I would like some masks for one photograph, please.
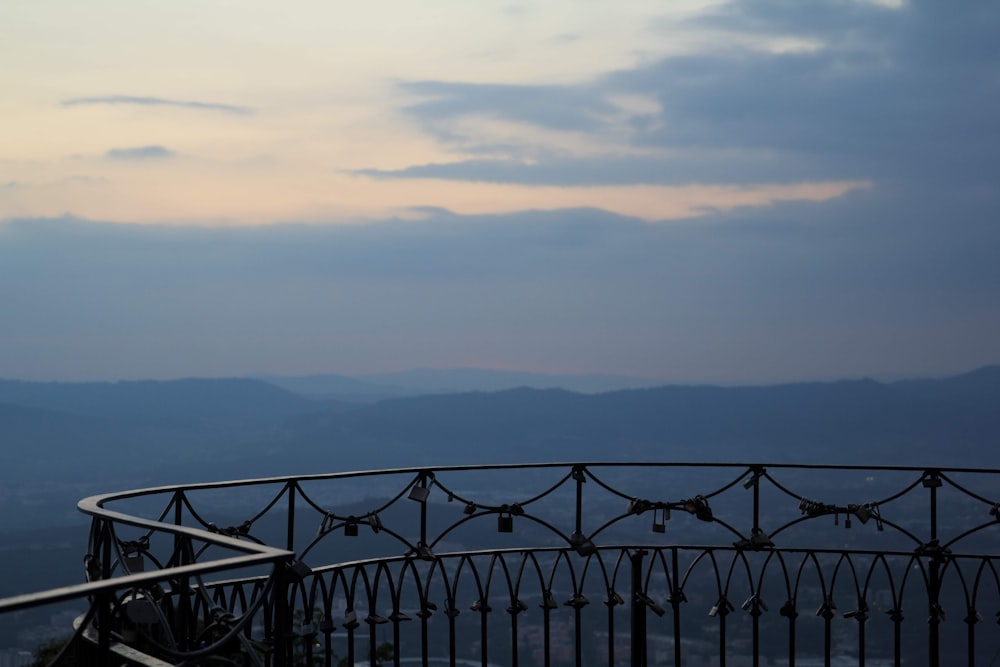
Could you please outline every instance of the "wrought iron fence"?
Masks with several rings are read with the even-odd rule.
[[[78,659],[106,665],[110,655],[132,664],[345,665],[692,665],[1000,665],[1000,504],[1000,470],[737,464],[571,464],[422,468],[261,479],[149,489],[87,498],[78,507],[93,518],[87,557],[88,584],[0,601],[0,614],[64,599],[87,598],[90,611],[78,621],[73,643]]]

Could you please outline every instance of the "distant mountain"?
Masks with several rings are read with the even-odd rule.
[[[42,408],[30,407],[0,403],[0,442],[24,433],[34,433],[48,429],[55,432],[61,432],[67,428],[83,430],[94,425],[94,421],[80,416]]]
[[[192,379],[160,382],[149,381],[102,383],[41,383],[0,380],[0,438],[8,463],[0,468],[0,479],[14,481],[80,479],[114,475],[147,475],[166,465],[200,465],[233,457],[247,449],[259,451],[282,436],[282,424],[293,416],[324,409],[322,405],[260,381],[233,379]]]
[[[413,391],[397,387],[385,386],[342,375],[332,374],[312,374],[296,376],[272,375],[260,375],[255,378],[310,399],[350,404],[368,404],[391,398],[427,392],[423,390]]]
[[[34,524],[48,516],[65,520],[79,496],[102,491],[172,483],[404,466],[587,460],[628,461],[745,461],[898,465],[1000,467],[1000,367],[990,367],[949,378],[885,383],[863,380],[750,387],[670,386],[587,394],[558,389],[519,388],[493,392],[435,393],[389,399],[365,405],[313,400],[256,379],[223,379],[98,383],[37,383],[0,380],[0,440],[5,462],[0,468],[0,494],[10,511],[0,515],[0,526]],[[365,390],[347,381],[341,387]]]
[[[181,379],[168,381],[130,381],[87,383],[46,383],[0,380],[0,403],[57,410],[76,414],[133,421],[188,419],[217,419],[221,417],[247,419],[256,421],[288,416],[315,408],[314,402],[265,382],[247,379]]]
[[[949,402],[956,405],[973,405],[986,408],[997,407],[996,389],[1000,384],[1000,366],[987,366],[966,373],[942,379],[928,379],[900,381],[893,383],[894,387],[935,400]]]
[[[346,464],[360,463],[374,451],[382,452],[394,465],[416,465],[446,461],[468,463],[561,460],[755,460],[894,465],[1000,465],[995,442],[1000,434],[1000,371],[987,369],[950,379],[888,384],[865,380],[752,387],[671,386],[588,395],[559,390],[518,389],[491,393],[479,392],[394,399],[312,422],[313,432],[296,436],[300,447],[320,443]]]
[[[629,388],[655,387],[659,383],[653,380],[621,375],[595,374],[549,374],[513,371],[490,370],[470,368],[453,369],[416,369],[402,372],[371,374],[363,376],[364,381],[419,393],[439,392],[496,391],[525,387],[540,389],[558,388],[581,393],[597,393]]]
[[[331,400],[351,404],[372,404],[386,399],[429,394],[454,393],[474,391],[497,391],[525,387],[541,389],[559,388],[582,393],[596,393],[628,388],[636,388],[656,386],[656,381],[620,375],[582,374],[569,374],[563,375],[464,368],[460,369],[417,369],[401,372],[372,374],[356,377],[334,374],[318,374],[295,376],[273,375],[258,375],[254,377],[313,400]]]
[[[225,479],[238,469],[242,475],[266,475],[393,466],[564,460],[744,460],[834,463],[1000,466],[1000,368],[992,367],[949,378],[885,383],[861,380],[752,387],[670,386],[587,394],[558,389],[517,388],[494,392],[439,393],[389,399],[363,406],[311,400],[263,381],[247,379],[182,380],[163,382],[67,383],[0,382],[0,441],[13,463],[0,469],[0,478],[23,479],[37,463],[37,475],[72,478],[114,473]],[[303,377],[301,389],[323,386],[329,376]],[[339,386],[368,391],[347,378]]]

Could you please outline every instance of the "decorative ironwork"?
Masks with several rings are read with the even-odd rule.
[[[332,665],[361,663],[519,665],[841,665],[989,665],[1000,652],[1000,488],[1000,471],[985,470],[743,464],[577,463],[368,471],[167,487],[92,497],[79,502],[80,510],[93,517],[83,585],[0,601],[1,613],[68,599],[88,598],[90,611],[78,622],[73,644],[100,665],[111,653],[132,664]]]

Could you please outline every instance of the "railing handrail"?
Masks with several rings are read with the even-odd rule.
[[[28,608],[88,597],[93,597],[123,589],[136,588],[177,577],[201,575],[227,570],[262,565],[279,563],[294,556],[291,552],[269,547],[258,553],[203,562],[120,576],[110,579],[98,580],[4,598],[0,598],[0,614],[17,611]]]
[[[742,462],[650,461],[572,461],[554,462],[467,465],[422,466],[265,477],[159,486],[93,495],[78,501],[78,510],[93,517],[109,511],[103,508],[106,503],[151,495],[188,491],[222,489],[310,481],[317,481],[390,475],[447,472],[570,468],[574,466],[612,468],[654,467],[659,468],[780,469],[905,472],[926,472],[1000,474],[1000,468],[983,468],[940,466],[906,466]],[[153,527],[145,523],[125,522],[138,526]],[[141,521],[137,517],[121,514],[118,516]]]

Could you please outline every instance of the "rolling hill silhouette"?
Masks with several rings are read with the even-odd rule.
[[[410,396],[361,405],[311,400],[256,379],[214,379],[97,383],[40,383],[0,380],[0,436],[13,460],[0,475],[22,479],[33,474],[48,478],[92,476],[97,466],[105,475],[138,474],[190,479],[193,464],[202,478],[296,473],[393,466],[565,460],[740,460],[832,463],[998,466],[995,442],[1000,429],[1000,367],[993,366],[949,378],[885,383],[865,379],[752,387],[672,386],[584,395],[560,389],[531,389]]]

